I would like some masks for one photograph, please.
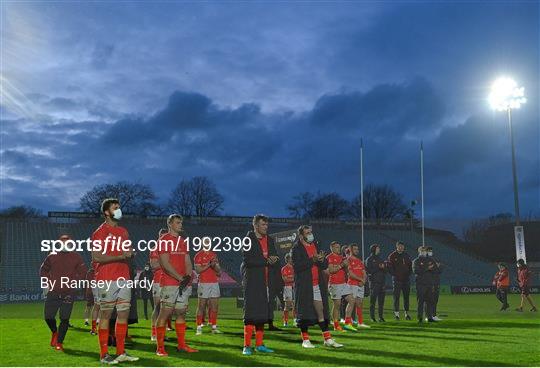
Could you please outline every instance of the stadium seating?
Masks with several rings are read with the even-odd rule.
[[[39,268],[46,254],[40,250],[41,239],[57,239],[60,231],[64,230],[70,233],[74,239],[87,239],[100,223],[100,219],[87,219],[63,223],[59,223],[50,219],[36,219],[28,220],[2,219],[0,223],[0,239],[2,243],[0,269],[0,288],[16,290],[39,290]],[[432,246],[437,257],[444,265],[444,271],[442,275],[442,284],[451,285],[489,285],[492,277],[496,270],[494,266],[457,250],[438,241],[426,237],[426,244]],[[407,230],[385,230],[369,228],[364,231],[365,257],[369,256],[369,246],[375,242],[381,245],[382,253],[385,257],[394,250],[396,240],[402,240],[407,246],[407,250],[412,258],[416,257],[416,247],[421,244],[421,234]],[[216,236],[243,237],[251,225],[247,222],[205,222],[187,219],[185,225],[188,236]],[[335,240],[345,244],[353,242],[361,244],[361,233],[358,226],[319,225],[314,224],[314,232],[320,244],[326,245]],[[128,230],[132,241],[156,239],[159,229],[165,226],[164,220],[136,219],[126,220],[123,224]],[[241,254],[237,252],[222,252],[218,254],[224,270],[237,280],[240,279]],[[271,231],[280,231],[297,228],[298,224],[291,221],[291,223],[271,223]],[[135,259],[135,264],[140,270],[148,260],[148,252],[140,252]],[[81,254],[86,262],[90,262],[90,254],[86,251]]]

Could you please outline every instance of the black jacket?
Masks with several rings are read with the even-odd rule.
[[[434,286],[434,274],[433,270],[428,270],[429,264],[434,264],[433,260],[428,257],[417,257],[413,262],[413,270],[416,276],[416,283],[417,287],[420,286]]]
[[[297,320],[300,320],[300,324],[311,325],[317,324],[318,320],[313,301],[312,267],[314,264],[312,260],[308,255],[303,244],[297,239],[293,245],[292,250],[292,259],[295,276],[294,280],[295,294],[295,308]],[[328,266],[326,258],[321,262],[315,263],[319,270],[319,286],[322,298],[324,317],[327,322],[329,321],[328,289],[327,282],[323,272]],[[315,242],[318,253],[320,249],[319,245]]]
[[[386,267],[381,269],[379,266],[381,264],[385,265],[385,262],[381,259],[379,255],[371,254],[366,260],[366,267],[370,284],[385,284],[386,274]]]
[[[410,276],[412,273],[412,261],[408,253],[404,252],[400,254],[396,251],[394,251],[388,256],[387,263],[389,272],[392,276],[393,280],[399,282],[410,282]]]
[[[432,256],[433,257],[428,257],[429,259],[433,261],[435,265],[432,272],[433,274],[433,279],[434,285],[439,285],[440,283],[440,279],[443,268],[442,264],[439,261],[439,260]],[[439,265],[436,264],[439,263]]]
[[[249,251],[243,251],[243,261],[240,268],[242,277],[242,282],[244,297],[244,324],[264,324],[268,322],[270,314],[269,307],[268,290],[273,290],[273,268],[279,268],[279,261],[271,266],[264,257],[258,239],[253,231],[249,231],[247,235],[251,240],[252,245]],[[268,256],[277,256],[277,252],[272,238],[267,235],[268,243]],[[266,285],[265,272],[267,266],[269,270],[268,285]]]

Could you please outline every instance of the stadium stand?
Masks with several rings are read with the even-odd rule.
[[[16,219],[2,219],[0,225],[1,243],[0,290],[39,290],[39,267],[46,255],[40,249],[41,239],[57,239],[60,231],[67,231],[75,239],[87,239],[102,221],[96,218],[84,218],[73,221],[59,221],[53,218],[24,220]],[[445,264],[441,283],[447,285],[490,285],[491,279],[495,271],[494,265],[476,258],[440,241],[426,237],[426,244],[433,246],[436,256]],[[213,218],[211,219],[186,219],[185,226],[188,237],[216,236],[243,237],[250,228],[249,218]],[[397,240],[404,241],[412,258],[416,257],[416,247],[421,244],[421,235],[416,231],[407,230],[407,225],[400,228],[366,228],[364,233],[366,258],[370,244],[379,243],[384,256],[393,251]],[[361,244],[361,233],[358,224],[322,221],[313,223],[314,231],[319,242],[324,245],[336,240],[345,244],[353,242]],[[165,226],[164,218],[157,219],[127,219],[122,223],[128,230],[132,241],[156,239],[159,229]],[[220,252],[219,257],[223,268],[233,279],[240,280],[241,253],[237,252]],[[271,232],[295,229],[300,222],[293,219],[287,221],[283,220],[271,223]],[[136,255],[135,266],[141,269],[148,260],[148,252],[141,252]],[[90,254],[86,251],[82,253],[85,262],[90,262]]]

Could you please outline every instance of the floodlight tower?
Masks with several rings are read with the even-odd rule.
[[[517,109],[526,102],[523,87],[518,87],[517,83],[512,79],[507,77],[501,77],[494,82],[492,86],[491,92],[488,98],[490,104],[493,109],[499,111],[506,111],[508,120],[511,144],[514,199],[516,226],[514,228],[516,247],[516,259],[525,259],[525,248],[523,228],[520,224],[519,199],[518,195],[517,172],[516,167],[515,150],[512,121],[512,110]]]

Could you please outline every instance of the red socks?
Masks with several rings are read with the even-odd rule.
[[[352,317],[346,317],[345,320],[345,324],[348,325],[352,325]]]
[[[255,327],[254,325],[245,325],[244,328],[244,346],[248,347],[251,346],[251,338],[253,334],[253,331]]]
[[[339,328],[339,324],[340,325],[338,320],[335,320],[333,323],[333,325],[335,329]]]
[[[301,332],[301,336],[303,341],[308,340],[309,340],[309,336],[308,332]]]
[[[217,324],[217,311],[209,311],[209,322],[211,325],[212,326],[216,326]]]
[[[98,339],[100,347],[100,357],[101,357],[105,356],[108,352],[109,329],[104,329],[100,328],[98,331]]]
[[[357,316],[358,324],[362,324],[363,322],[363,313],[362,308],[358,307],[356,307],[356,312]]]
[[[203,316],[201,315],[197,315],[196,318],[196,325],[197,327],[202,325],[203,321]]]
[[[284,310],[283,313],[283,321],[284,323],[288,323],[289,315],[288,310]]]
[[[115,326],[116,348],[116,355],[120,355],[125,353],[125,350],[124,345],[128,327],[127,323],[122,323],[116,322]]]
[[[156,326],[152,326],[152,329],[151,336],[156,336]]]
[[[97,327],[97,320],[92,320],[91,325],[91,329],[92,331],[96,331]]]
[[[176,322],[175,325],[176,332],[178,344],[179,349],[180,348],[184,348],[186,344],[185,343],[185,337],[186,323],[184,322]]]
[[[156,326],[156,335],[157,347],[158,351],[164,349],[164,342],[166,331],[166,327],[164,326],[158,327],[160,326]]]
[[[329,331],[325,331],[322,333],[324,340],[327,340],[331,338],[331,335]]]
[[[170,329],[172,329],[171,319],[168,319],[167,322],[167,327]]]
[[[256,330],[256,347],[263,345],[264,327],[264,326],[260,327],[257,327]]]

